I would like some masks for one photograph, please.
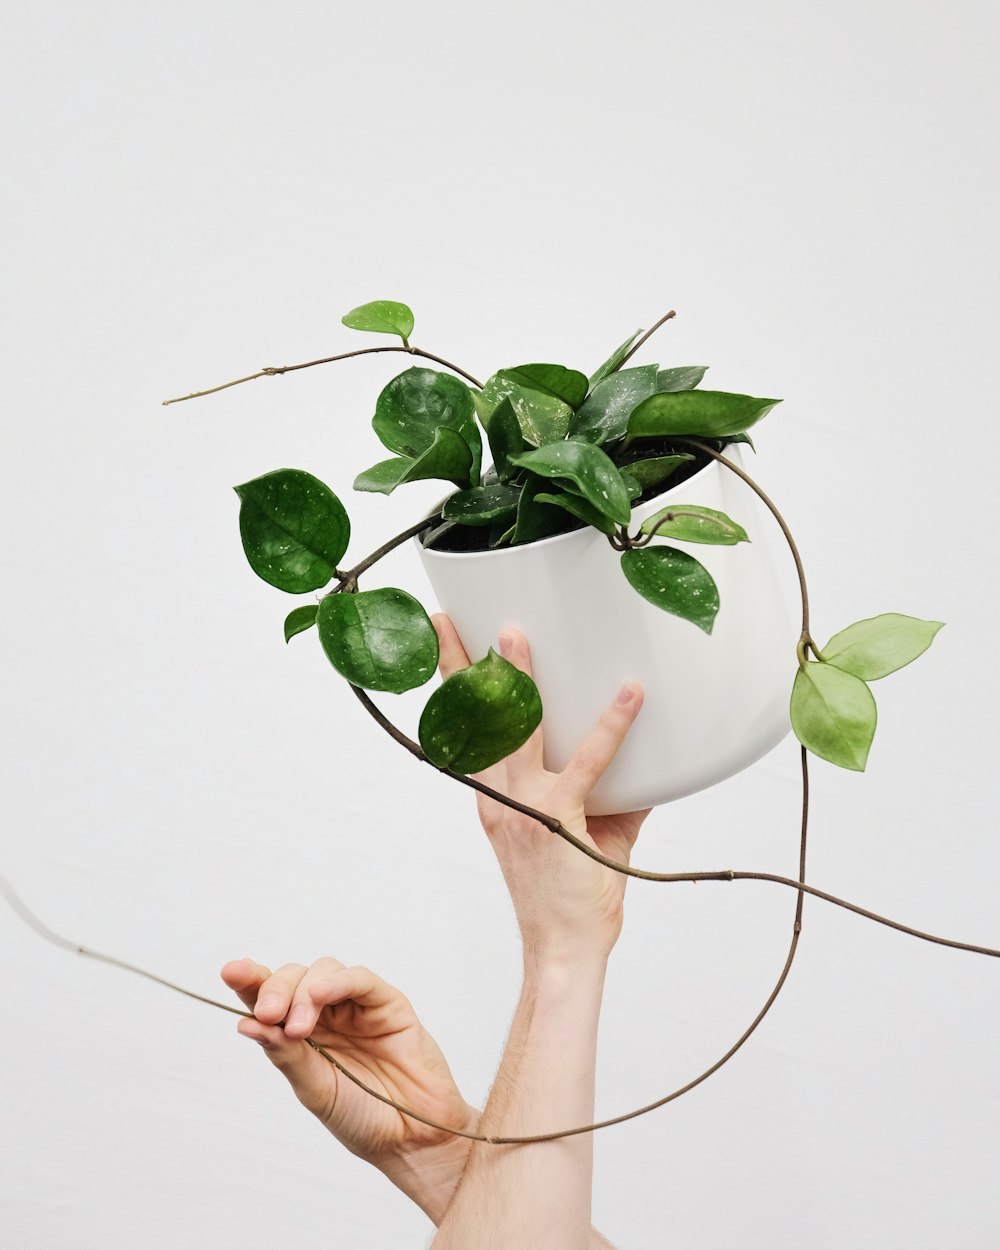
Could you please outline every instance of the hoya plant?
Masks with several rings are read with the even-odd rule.
[[[331,664],[356,690],[401,693],[430,682],[438,664],[438,637],[422,603],[398,587],[359,588],[359,577],[389,551],[417,533],[425,546],[448,551],[487,551],[527,544],[581,527],[599,530],[632,589],[655,606],[710,635],[722,605],[716,583],[696,554],[699,545],[735,546],[749,540],[740,519],[706,506],[673,504],[652,513],[632,532],[632,511],[717,460],[740,474],[771,509],[788,538],[801,576],[801,562],[784,520],[757,485],[722,454],[732,442],[753,445],[749,432],[781,401],[703,388],[706,366],[628,363],[672,311],[645,333],[633,333],[591,374],[561,364],[536,362],[503,367],[482,383],[457,366],[410,344],[415,318],[405,303],[379,299],[346,313],[342,324],[355,330],[398,336],[399,346],[362,348],[304,365],[265,369],[255,378],[374,352],[399,351],[440,367],[416,363],[391,379],[375,400],[372,429],[389,455],[356,475],[354,490],[389,494],[413,482],[438,479],[454,487],[438,509],[354,565],[343,566],[352,533],[347,511],[336,491],[304,469],[280,468],[238,485],[242,545],[253,572],[285,594],[311,597],[284,617],[285,640],[314,629]],[[878,713],[869,683],[908,664],[928,648],[941,624],[891,612],[848,625],[820,648],[811,637],[805,610],[790,701],[790,723],[801,744],[815,755],[847,769],[864,770]],[[542,719],[541,700],[532,680],[491,650],[484,659],[447,679],[430,695],[419,723],[419,747],[434,765],[467,774],[487,768],[523,743]]]

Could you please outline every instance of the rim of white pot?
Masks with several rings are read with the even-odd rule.
[[[423,545],[419,534],[414,536],[414,540],[422,554],[445,559],[472,559],[484,556],[497,557],[510,557],[523,553],[527,548],[535,549],[577,537],[594,528],[590,526],[584,525],[579,528],[513,546],[458,552],[443,550]],[[711,458],[709,462],[681,482],[668,487],[659,493],[633,507],[633,514],[657,502],[675,490],[690,483],[719,462]],[[451,495],[443,497],[427,515],[434,516]]]

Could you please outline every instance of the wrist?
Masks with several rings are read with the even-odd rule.
[[[466,1166],[473,1142],[466,1138],[452,1135],[439,1142],[406,1148],[373,1162],[386,1177],[422,1209],[435,1226],[439,1225],[454,1194]],[[469,1132],[477,1131],[481,1113],[477,1108],[467,1107],[466,1121],[455,1123],[457,1127]]]
[[[610,951],[602,948],[587,949],[548,942],[544,943],[525,943],[523,950],[523,965],[525,982],[552,986],[597,984],[603,987]]]

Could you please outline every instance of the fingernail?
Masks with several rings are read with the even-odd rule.
[[[291,1026],[296,1029],[309,1023],[309,1010],[303,1005],[298,1005],[292,1009],[286,1022],[286,1027]]]
[[[634,689],[631,684],[627,684],[621,688],[617,698],[618,705],[628,705],[632,700],[634,696]]]
[[[499,649],[502,656],[506,658],[510,657],[512,650],[512,636],[508,633],[501,633],[499,636]]]

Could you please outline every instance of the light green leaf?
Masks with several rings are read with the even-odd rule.
[[[432,676],[438,663],[439,647],[437,634],[426,612],[417,600],[404,591],[394,588],[380,588],[371,591],[329,594],[320,602],[318,613],[318,629],[323,648],[334,667],[352,684],[366,689],[400,693],[423,684]]]
[[[706,507],[691,505],[674,505],[663,509],[647,519],[641,526],[641,533],[665,537],[680,541],[718,545],[735,545],[740,542],[750,542],[745,530],[724,513]]]
[[[692,390],[701,382],[707,370],[707,366],[684,366],[664,369],[657,372],[656,391],[663,393],[669,393]]]
[[[481,526],[502,522],[505,530],[515,516],[521,493],[520,489],[502,484],[475,487],[453,494],[445,502],[441,512],[445,519],[466,525]]]
[[[478,485],[482,452],[481,438],[475,420],[475,407],[471,391],[462,381],[433,369],[414,367],[393,378],[379,395],[372,426],[384,446],[394,454],[417,458],[430,448],[439,427],[448,427],[458,431],[468,444],[472,454],[472,481]]]
[[[598,369],[590,378],[590,383],[593,388],[607,377],[618,371],[631,348],[642,333],[642,330],[637,330],[617,348],[612,354]]]
[[[854,623],[831,638],[821,653],[824,661],[865,681],[879,679],[909,664],[927,650],[943,623],[894,613],[886,613]]]
[[[292,637],[312,627],[316,621],[319,606],[315,604],[309,604],[292,610],[287,616],[284,623],[284,637],[287,644]]]
[[[572,440],[565,440],[511,457],[511,462],[540,476],[566,480],[597,509],[619,524],[627,524],[631,513],[628,491],[615,465],[606,454],[593,444]]]
[[[687,553],[671,547],[648,547],[624,552],[621,558],[622,569],[630,583],[639,594],[661,609],[691,622],[710,635],[719,609],[719,593],[713,578],[701,563]]]
[[[354,480],[353,489],[360,492],[373,492],[390,494],[400,481],[409,466],[414,462],[411,457],[394,457],[379,462],[359,474]]]
[[[656,391],[657,365],[648,365],[625,370],[611,375],[594,387],[570,422],[569,436],[597,444],[607,443],[624,437],[630,415],[640,402]]]
[[[539,504],[548,504],[562,508],[585,523],[609,535],[615,531],[615,524],[611,519],[594,507],[582,496],[569,493],[551,493],[547,491],[536,494],[535,501]]]
[[[249,563],[259,577],[280,589],[296,595],[326,586],[336,571],[336,565],[345,553],[350,535],[350,522],[340,499],[323,483],[308,472],[294,469],[280,469],[234,487],[241,501],[239,522],[242,544]]]
[[[376,300],[353,309],[342,318],[342,322],[345,326],[359,330],[393,334],[399,335],[406,347],[414,325],[413,313],[405,304],[388,300]]]
[[[502,371],[488,379],[482,391],[473,395],[482,424],[488,429],[493,415],[505,398],[510,400],[525,442],[535,447],[565,438],[572,415],[572,408],[561,400],[537,390],[522,385]]]
[[[780,401],[722,392],[690,390],[655,394],[641,402],[631,415],[628,427],[628,441],[642,437],[666,437],[686,435],[713,438],[726,438],[744,431],[756,423]]]
[[[628,472],[638,481],[643,490],[658,484],[671,476],[682,463],[693,460],[694,456],[689,453],[680,453],[676,454],[631,461],[621,467],[623,473]]]
[[[794,680],[790,704],[791,723],[799,742],[814,754],[846,769],[864,771],[877,722],[877,708],[871,692],[862,680],[831,665],[811,661],[800,667]]]
[[[426,755],[438,767],[446,767],[463,774],[476,773],[505,758],[523,744],[539,725],[542,715],[541,699],[531,678],[490,649],[485,659],[450,676],[430,697],[419,722],[419,741]]]
[[[638,479],[626,468],[620,467],[618,468],[629,495],[630,504],[632,503],[642,495],[644,488]]]
[[[587,394],[588,380],[582,373],[557,364],[535,363],[503,369],[502,374],[522,387],[548,396],[576,409],[582,404]]]

